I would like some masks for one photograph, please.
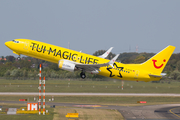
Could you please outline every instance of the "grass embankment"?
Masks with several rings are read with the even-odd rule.
[[[93,104],[108,105],[112,105],[127,106],[142,105],[140,104],[138,104],[137,101],[147,101],[147,104],[144,105],[160,104],[169,104],[180,103],[180,97],[150,97],[128,96],[53,96],[54,97],[54,101],[53,102],[68,103],[86,104]],[[3,95],[4,96],[0,96],[0,101],[19,101],[19,99],[27,99],[30,101],[28,102],[38,102],[38,96],[35,96],[36,98],[36,100],[34,101],[34,96],[15,96]],[[48,100],[52,98],[52,96],[47,96],[46,96],[46,102],[52,102]],[[27,103],[25,102],[24,102],[25,104]],[[145,104],[142,104],[143,105]]]
[[[46,80],[46,92],[69,92],[74,93],[72,92],[87,93],[85,92],[94,93],[180,93],[180,82],[171,82],[170,84],[168,83],[160,83],[142,82],[138,82],[124,81],[123,91],[121,88],[122,82],[118,80],[102,81],[90,81],[70,80]],[[38,92],[38,85],[39,81],[37,80],[0,80],[0,91],[3,92]]]

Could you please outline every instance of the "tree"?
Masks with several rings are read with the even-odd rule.
[[[53,70],[51,73],[50,77],[53,78],[58,78],[59,75]]]
[[[58,64],[53,63],[48,67],[51,69],[55,70],[56,71],[60,70],[58,66]]]
[[[19,69],[15,69],[11,71],[10,76],[14,77],[12,78],[14,79],[18,77],[19,77],[20,73],[19,75]]]
[[[33,72],[30,70],[28,73],[28,77],[31,78],[33,77]]]
[[[145,61],[145,57],[143,56],[139,56],[133,61],[136,63],[143,63]]]
[[[170,65],[173,71],[174,70],[176,69],[176,66],[177,60],[175,59],[171,59],[169,60],[167,65]]]
[[[177,63],[177,68],[180,72],[180,59]]]
[[[38,76],[38,72],[35,70],[34,69],[33,75],[34,81]]]
[[[30,61],[26,60],[21,60],[19,61],[20,65],[20,68],[26,68],[30,69],[32,64]]]
[[[177,78],[177,80],[180,80],[180,74]]]
[[[0,57],[2,58],[1,61],[2,62],[4,63],[5,62],[4,57],[5,56]]]
[[[15,62],[15,57],[13,56],[6,56],[7,61],[11,62]]]
[[[10,77],[10,70],[7,70],[4,75],[6,78],[9,77]]]
[[[178,76],[180,76],[180,72],[178,70],[174,70],[176,71],[173,71],[170,75],[171,78],[175,80],[177,80]]]
[[[23,79],[26,79],[28,76],[28,72],[25,68],[23,71]]]

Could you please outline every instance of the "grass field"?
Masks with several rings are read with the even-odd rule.
[[[145,97],[121,96],[54,96],[54,100],[53,102],[68,103],[86,104],[93,104],[108,105],[112,105],[127,106],[142,105],[138,103],[136,102],[138,101],[147,101],[147,104],[144,105],[161,104],[169,104],[180,103],[180,97]],[[0,101],[19,101],[19,99],[28,99],[30,103],[31,102],[38,102],[36,98],[36,101],[34,101],[34,96],[10,96],[6,95],[2,96],[1,94],[0,99]],[[46,96],[46,102],[52,102],[48,100],[52,98],[52,96]],[[38,96],[35,97],[38,98]],[[25,101],[24,103],[26,103]]]
[[[46,92],[71,92],[71,93],[75,92],[86,93],[86,92],[91,93],[180,93],[180,82],[176,82],[166,83],[167,82],[161,83],[142,82],[138,82],[124,81],[123,91],[121,88],[122,82],[118,80],[112,80],[114,79],[107,81],[90,81],[70,80],[46,80]],[[0,91],[3,92],[38,92],[38,85],[39,81],[37,80],[6,80],[0,79]]]
[[[163,83],[139,82],[124,81],[124,87],[123,91],[121,88],[121,84],[122,82],[117,80],[105,81],[95,81],[87,80],[89,81],[71,80],[47,80],[46,83],[46,92],[71,92],[71,93],[75,92],[86,93],[86,92],[93,93],[180,93],[180,82],[171,82],[170,84],[165,82]],[[152,104],[173,103],[179,103],[179,97],[148,97],[118,96],[54,96],[55,102],[70,102],[74,103],[95,104],[105,104],[112,105],[110,104],[116,105],[137,104],[137,101],[147,101],[148,104]],[[3,92],[38,92],[38,80],[2,80],[1,78],[0,83],[0,91]],[[5,96],[0,96],[0,100],[12,100],[17,101],[20,99],[27,99],[30,101],[34,101],[34,96],[12,96],[4,95]],[[46,101],[47,101],[53,97],[51,96],[46,96]],[[38,96],[35,96],[37,98],[38,100]]]

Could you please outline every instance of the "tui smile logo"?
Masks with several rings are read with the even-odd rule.
[[[151,60],[153,61],[153,64],[156,69],[160,69],[164,64],[162,64],[159,66],[156,65],[157,60],[153,60],[155,59]],[[163,61],[164,62],[166,62],[165,58]]]

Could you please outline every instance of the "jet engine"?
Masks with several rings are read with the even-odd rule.
[[[60,69],[66,70],[72,72],[75,70],[75,64],[70,61],[66,60],[60,60],[58,66]]]

